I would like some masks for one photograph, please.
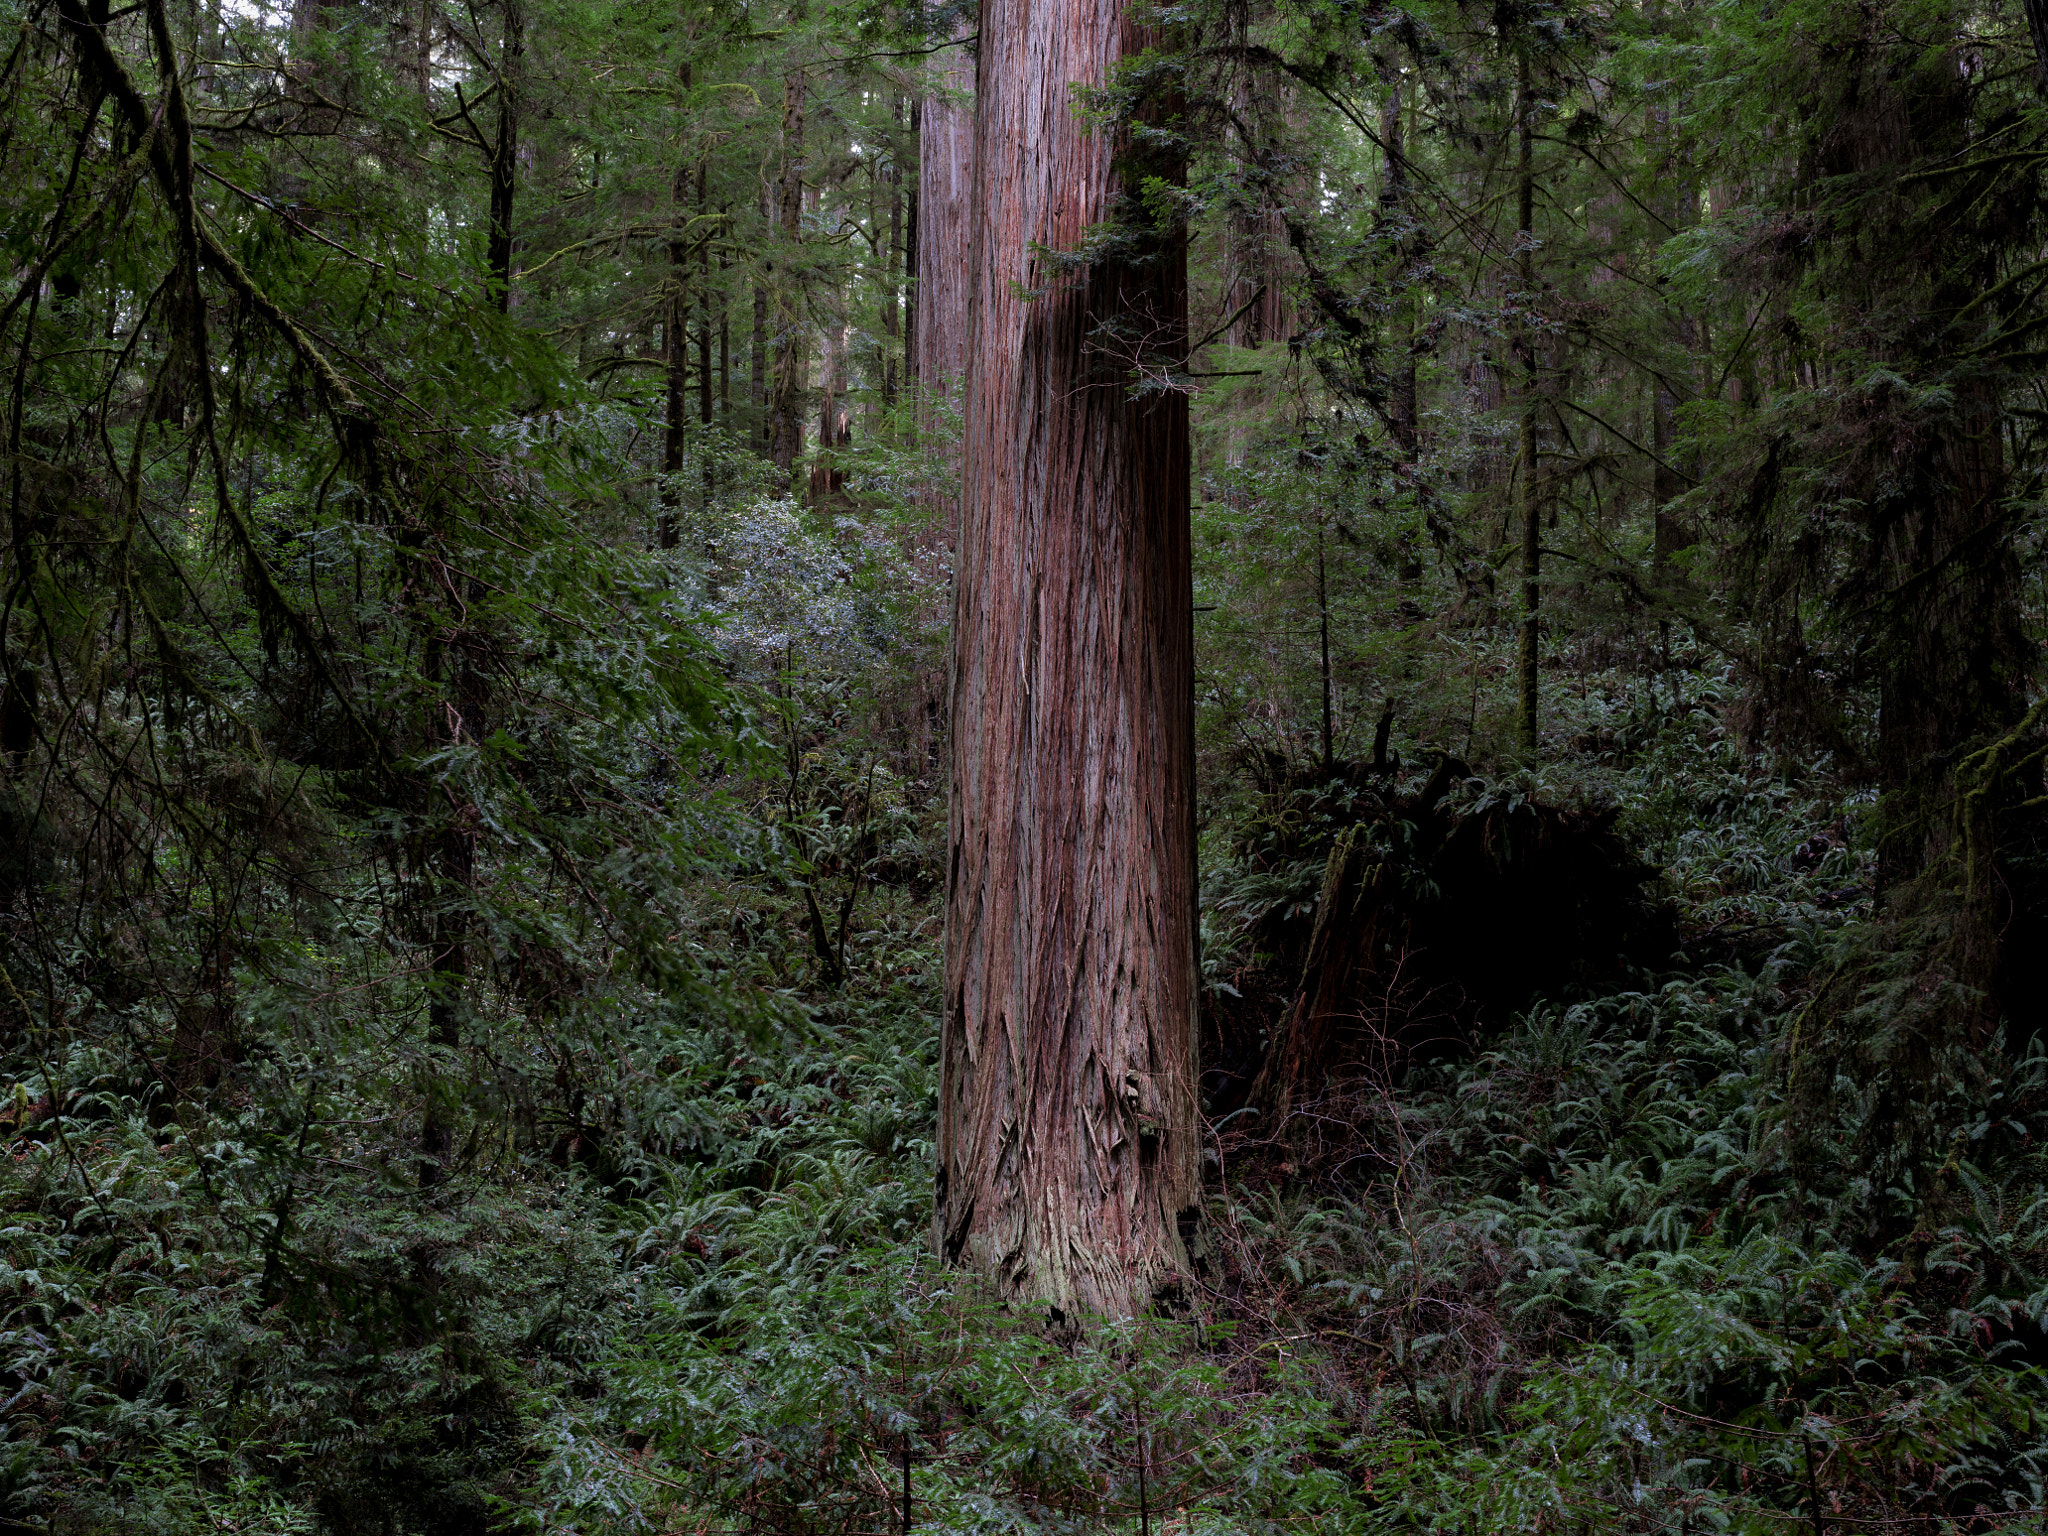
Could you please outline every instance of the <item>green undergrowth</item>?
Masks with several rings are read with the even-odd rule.
[[[1862,930],[1860,898],[1832,899],[1865,870],[1851,797],[1741,761],[1704,701],[1652,708],[1638,699],[1633,738],[1579,769],[1662,866],[1696,959],[1601,996],[1540,1000],[1457,1059],[1336,1087],[1304,1139],[1257,1139],[1241,1117],[1214,1130],[1209,1213],[1215,1256],[1187,1310],[1058,1338],[998,1309],[927,1251],[935,1131],[938,801],[859,754],[797,751],[753,811],[761,837],[701,882],[689,930],[704,967],[687,1005],[628,990],[540,1029],[508,1023],[466,1071],[462,1150],[449,1177],[423,1191],[414,1149],[422,1080],[374,1029],[299,1048],[286,1021],[214,1092],[164,1099],[115,1038],[48,1056],[21,1044],[0,1195],[5,1290],[0,1515],[29,1529],[70,1532],[888,1532],[913,1530],[975,1532],[1786,1531],[1790,1528],[2039,1531],[2047,1472],[2048,1052],[2019,1042],[1974,1081],[1948,1162],[1904,1196],[1845,1170],[1822,1186],[1801,1175],[1787,1131],[1785,1044],[1802,1006]],[[1828,1133],[1845,1149],[1884,1133],[1844,1094]],[[1483,782],[1463,793],[1556,793]]]

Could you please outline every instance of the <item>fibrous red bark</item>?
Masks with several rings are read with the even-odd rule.
[[[1146,42],[1113,0],[985,0],[981,18],[962,506],[954,626],[951,838],[936,1238],[944,1253],[982,1270],[1013,1301],[1049,1303],[1058,1316],[1131,1314],[1184,1280],[1199,1205],[1188,418],[1184,395],[1134,392],[1129,339],[1160,360],[1185,350],[1185,256],[1177,237],[1163,237],[1149,254],[1072,269],[1034,252],[1073,249],[1110,214],[1118,191],[1115,140],[1076,116],[1075,84],[1102,84],[1114,63]]]

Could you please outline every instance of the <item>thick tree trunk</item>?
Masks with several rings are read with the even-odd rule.
[[[952,793],[936,1240],[945,1257],[974,1265],[1014,1301],[1050,1303],[1057,1320],[1085,1313],[1128,1316],[1184,1281],[1201,1196],[1195,1059],[1196,961],[1188,412],[1179,393],[1131,395],[1127,368],[1091,350],[1090,334],[1116,323],[1185,351],[1185,254],[1177,239],[1146,265],[1102,264],[1081,275],[1051,273],[1031,248],[1072,248],[1112,211],[1115,143],[1078,122],[1072,83],[1101,84],[1114,61],[1148,41],[1111,0],[1070,8],[1044,0],[984,0],[981,43],[963,501],[954,623]],[[1031,303],[1019,291],[1051,286]]]

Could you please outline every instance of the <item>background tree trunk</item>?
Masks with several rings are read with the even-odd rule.
[[[782,163],[777,214],[781,240],[780,265],[772,295],[774,302],[775,362],[769,411],[769,456],[786,484],[803,449],[803,401],[806,367],[804,296],[797,278],[795,257],[802,233],[805,76],[800,68],[792,68],[786,77],[782,139]]]
[[[1954,833],[1954,761],[1961,746],[2014,723],[2024,710],[2025,641],[2019,600],[2020,576],[2005,529],[2007,487],[1995,392],[1979,382],[1960,388],[1953,418],[1925,449],[1919,495],[1904,497],[1882,532],[1881,589],[1888,594],[1880,685],[1878,771],[1887,800],[1879,844],[1879,886],[1889,891],[1947,855]],[[1973,982],[1986,982],[1994,965],[1971,966]],[[1979,947],[1995,951],[1996,935],[1984,935]]]
[[[1232,347],[1254,348],[1266,342],[1284,339],[1289,329],[1282,265],[1287,239],[1284,215],[1270,201],[1279,191],[1263,176],[1247,177],[1258,198],[1233,210],[1228,221],[1225,254],[1226,272],[1222,311],[1231,318],[1223,340]],[[1249,78],[1240,78],[1233,92],[1233,109],[1243,122],[1257,122],[1263,117]]]
[[[2036,89],[2048,95],[2048,0],[2023,0],[2033,51]]]
[[[822,450],[837,446],[842,440],[843,395],[846,391],[845,351],[847,334],[843,316],[833,311],[828,298],[826,318],[819,329],[820,338],[818,444]]]
[[[671,233],[668,245],[668,268],[663,325],[663,350],[665,382],[662,481],[658,502],[657,542],[660,548],[671,549],[679,545],[678,509],[680,501],[679,477],[686,457],[687,434],[688,318],[686,215],[686,198],[690,178],[686,162],[678,166],[671,190]]]
[[[1411,231],[1415,218],[1403,130],[1401,76],[1390,64],[1381,66],[1387,89],[1380,124],[1385,169],[1380,200],[1383,218],[1395,228],[1403,267],[1416,256],[1416,241]],[[1391,437],[1404,455],[1412,459],[1419,446],[1419,405],[1416,355],[1413,348],[1416,300],[1404,291],[1388,324],[1388,344],[1392,353],[1387,414]],[[1404,558],[1404,579],[1414,579],[1405,569],[1409,559]]]
[[[885,411],[894,405],[897,394],[901,324],[898,276],[901,263],[903,205],[901,155],[904,142],[900,133],[893,138],[890,159],[877,194],[886,197],[888,207],[887,240],[880,263],[879,305],[882,339],[880,343],[881,403]],[[900,121],[903,113],[900,101],[892,105],[892,120]]]
[[[904,387],[915,397],[919,384],[917,359],[918,309],[919,198],[920,186],[918,179],[911,179],[905,193],[903,260],[904,289],[903,376]],[[913,100],[909,105],[910,136],[913,143],[921,143],[922,104]]]
[[[918,115],[919,168],[910,231],[917,271],[913,313],[905,343],[914,360],[909,371],[917,428],[928,432],[937,420],[940,403],[960,385],[967,366],[969,328],[970,222],[973,195],[976,63],[963,46],[945,53],[942,78],[948,89],[969,94],[965,105],[936,96],[923,100]],[[949,547],[957,544],[960,513],[958,498],[947,497],[943,509],[943,541]]]
[[[1540,396],[1537,336],[1526,317],[1517,326],[1516,349],[1522,368],[1518,502],[1521,544],[1521,623],[1518,648],[1519,732],[1522,749],[1533,756],[1539,745],[1538,691],[1540,656],[1541,550],[1541,470],[1537,427]],[[1516,102],[1518,155],[1517,172],[1518,211],[1517,272],[1521,305],[1533,304],[1535,292],[1533,217],[1534,169],[1533,162],[1534,114],[1528,48],[1526,39],[1519,44]]]
[[[436,0],[421,0],[419,10],[414,52],[414,69],[418,93],[424,100],[431,97],[433,78],[433,57],[436,32],[440,19],[440,11]]]
[[[771,270],[758,272],[751,287],[751,341],[749,353],[748,403],[750,412],[749,433],[758,450],[765,454],[770,442],[767,402],[769,287]],[[773,215],[768,194],[764,189],[762,212],[765,217]]]
[[[969,95],[964,106],[935,95],[922,101],[918,126],[919,164],[916,202],[917,324],[914,340],[916,382],[928,395],[939,396],[957,387],[967,365],[968,339],[967,309],[970,259],[969,220],[972,206],[975,138],[975,61],[962,46],[943,55],[942,78],[948,89]],[[920,418],[928,424],[932,413],[924,408]]]
[[[696,180],[698,233],[696,237],[699,263],[697,352],[699,422],[707,429],[713,422],[713,389],[711,241],[708,196],[709,163],[708,155],[699,159]]]
[[[1197,1001],[1188,409],[1180,393],[1131,394],[1127,369],[1090,348],[1090,334],[1109,321],[1150,337],[1157,352],[1185,351],[1185,251],[1179,240],[1143,266],[1103,263],[1080,275],[1049,273],[1031,247],[1070,248],[1112,211],[1114,142],[1082,132],[1069,83],[1100,84],[1116,59],[1148,42],[1113,2],[1069,9],[1040,0],[986,0],[982,13],[963,499],[954,626],[951,840],[936,1239],[944,1255],[985,1272],[1007,1297],[1052,1304],[1056,1321],[1082,1312],[1129,1316],[1185,1277],[1200,1197],[1194,1022]],[[1029,304],[1017,290],[1053,286]]]
[[[490,159],[490,205],[487,250],[487,293],[492,307],[503,313],[509,312],[512,300],[514,237],[513,223],[519,151],[518,112],[525,43],[523,10],[517,0],[507,0],[503,14],[503,43],[496,74],[497,110],[494,141]]]

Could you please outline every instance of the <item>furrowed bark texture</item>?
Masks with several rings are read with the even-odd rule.
[[[1186,1275],[1200,1197],[1194,1029],[1196,997],[1188,407],[1179,393],[1130,394],[1128,368],[1089,343],[1098,326],[1149,337],[1153,355],[1185,350],[1185,252],[1177,243],[1141,265],[1100,264],[1080,275],[1050,270],[1031,248],[1070,249],[1112,210],[1114,142],[1081,131],[1070,82],[1101,83],[1113,61],[1145,41],[1107,0],[985,0],[982,15],[962,508],[954,625],[951,840],[936,1239],[944,1255],[982,1270],[1015,1302],[1051,1304],[1057,1321],[1086,1313],[1123,1317],[1172,1294]]]

